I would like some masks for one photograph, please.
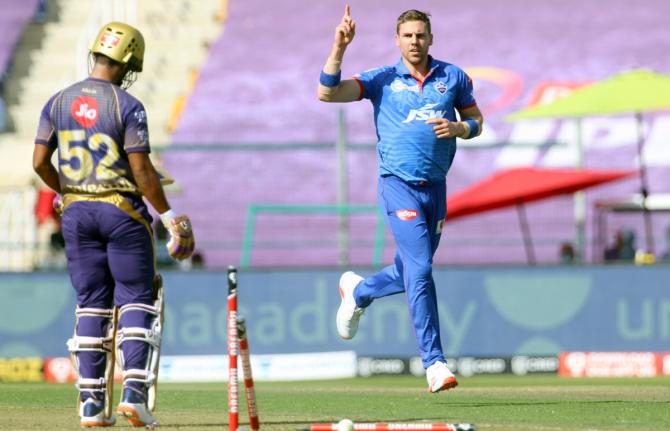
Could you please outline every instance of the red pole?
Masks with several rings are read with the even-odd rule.
[[[237,358],[238,354],[237,319],[237,271],[235,267],[229,265],[228,272],[228,324],[227,331],[228,353],[229,366],[228,387],[229,421],[229,431],[236,431],[238,427],[238,373],[237,366],[238,362]]]
[[[247,332],[245,321],[242,317],[237,320],[238,330],[239,346],[243,372],[245,389],[245,394],[249,419],[250,427],[252,431],[259,430],[260,425],[255,393],[254,383],[251,366]]]

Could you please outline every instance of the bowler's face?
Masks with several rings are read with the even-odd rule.
[[[400,48],[402,57],[408,61],[411,65],[417,65],[421,63],[427,58],[429,47],[432,43],[433,39],[432,35],[427,32],[426,24],[421,21],[408,21],[401,24],[396,35],[396,45]]]

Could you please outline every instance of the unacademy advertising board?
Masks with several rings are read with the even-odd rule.
[[[670,342],[670,267],[622,267],[591,268],[441,268],[434,273],[438,293],[442,344],[449,356],[525,355],[557,354],[562,351],[665,351]],[[274,271],[239,272],[239,315],[246,317],[251,351],[256,354],[319,352],[352,350],[361,355],[413,356],[418,353],[409,319],[406,300],[403,294],[376,300],[363,316],[357,336],[351,341],[340,340],[335,329],[335,316],[340,300],[337,286],[340,272],[334,271]],[[67,274],[1,274],[0,279],[0,357],[67,356],[65,342],[73,332],[75,299]],[[208,355],[226,353],[226,274],[219,272],[169,272],[164,274],[167,304],[163,337],[163,353],[167,355]],[[361,270],[364,276],[372,270]]]

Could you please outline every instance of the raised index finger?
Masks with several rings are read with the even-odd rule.
[[[350,15],[350,8],[349,4],[346,4],[345,6],[345,10],[344,15],[345,17],[349,17]]]

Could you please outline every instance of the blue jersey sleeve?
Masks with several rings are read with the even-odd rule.
[[[58,93],[50,98],[43,108],[41,113],[35,140],[35,144],[47,145],[50,148],[57,148],[57,136],[54,124],[51,118],[51,113],[54,101],[62,93]]]
[[[380,93],[383,86],[384,78],[388,69],[386,66],[381,68],[371,69],[360,73],[354,76],[354,79],[358,82],[361,87],[361,98],[375,100]]]
[[[454,106],[457,109],[466,109],[472,107],[476,105],[476,101],[473,96],[473,85],[472,80],[463,70],[459,70],[457,85],[458,87],[458,91]]]

